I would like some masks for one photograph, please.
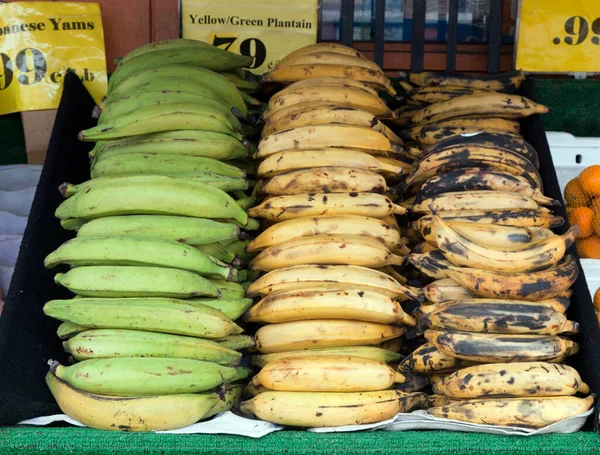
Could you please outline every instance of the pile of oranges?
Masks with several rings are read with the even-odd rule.
[[[593,165],[583,170],[578,177],[569,181],[565,188],[564,194],[569,221],[571,225],[576,224],[579,226],[580,230],[576,244],[577,250],[581,258],[587,258],[600,259],[600,165]]]

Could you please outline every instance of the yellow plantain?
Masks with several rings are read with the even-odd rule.
[[[267,248],[257,255],[248,265],[251,270],[269,271],[289,266],[310,264],[353,265],[368,267],[379,267],[390,264],[401,265],[404,261],[404,257],[393,254],[384,244],[373,238],[357,235],[315,235],[293,239],[282,244],[278,244]]]
[[[240,410],[244,413],[256,415],[259,419],[282,425],[305,427],[326,427],[374,423],[391,419],[399,413],[408,412],[416,408],[423,407],[427,402],[427,395],[423,393],[406,393],[395,390],[385,390],[366,392],[289,392],[275,391],[262,393],[251,400],[241,403]]]
[[[491,190],[495,191],[514,192],[530,198],[540,205],[557,205],[557,201],[543,195],[542,191],[524,177],[511,174],[506,172],[491,170],[480,168],[465,168],[448,171],[433,177],[426,181],[419,188],[415,200],[419,203],[428,198],[432,198],[445,193],[472,191]]]
[[[464,137],[461,135],[475,134],[483,132],[501,133],[505,130],[490,127],[470,126],[450,126],[441,127],[437,125],[443,122],[438,122],[438,123],[419,126],[415,126],[403,135],[404,138],[408,140],[413,140],[417,142],[422,146],[434,146],[449,138]]]
[[[362,82],[379,90],[384,90],[394,97],[397,94],[388,78],[380,71],[359,67],[358,66],[350,67],[346,65],[326,64],[321,64],[301,65],[277,66],[272,70],[264,74],[261,79],[264,82],[273,82],[290,83],[306,79],[310,79],[316,77],[339,77],[356,80]]]
[[[429,213],[433,210],[438,211],[458,211],[479,210],[483,211],[492,210],[517,209],[539,209],[538,204],[532,199],[521,194],[505,191],[481,190],[483,191],[470,191],[443,193],[414,204],[410,206],[410,210],[415,213]]]
[[[507,209],[503,210],[474,210],[452,211],[439,211],[437,215],[447,221],[456,221],[472,223],[481,223],[506,226],[534,227],[553,228],[558,227],[564,224],[564,219],[547,211],[539,209]],[[427,229],[432,229],[433,220],[432,215],[426,215],[413,223],[413,227],[420,232],[426,232]]]
[[[297,290],[283,291],[268,295],[247,311],[244,317],[248,322],[271,323],[277,323],[311,319],[348,319],[382,323],[402,323],[412,326],[416,325],[415,319],[405,313],[397,301],[386,295],[366,288],[354,287],[341,287],[331,289],[317,287]]]
[[[434,104],[426,107],[418,112],[411,118],[411,122],[416,125],[422,125],[429,124],[449,119],[456,117],[475,114],[490,117],[496,117],[510,119],[517,119],[526,117],[535,114],[543,114],[549,111],[547,107],[536,103],[522,96],[503,94],[492,92],[460,96],[447,101]]]
[[[446,224],[464,237],[486,247],[496,249],[511,249],[518,250],[526,248],[539,241],[556,235],[548,228],[530,227],[507,226],[457,221],[446,221]],[[433,245],[437,246],[435,230],[432,225],[432,228],[424,227],[422,234],[427,241]]]
[[[438,279],[448,278],[445,272],[449,266],[452,266],[452,263],[448,261],[441,250],[437,249],[432,249],[434,250],[423,253],[412,253],[407,256],[407,260],[423,274],[431,278]]]
[[[454,330],[481,333],[555,335],[562,333],[579,333],[579,323],[567,320],[563,313],[555,310],[552,306],[544,302],[529,302],[509,300],[479,299],[468,299],[458,301],[442,303],[437,305],[419,320],[418,324],[419,330],[431,329],[446,330]]]
[[[313,167],[306,169],[292,170],[275,175],[260,185],[259,191],[264,194],[273,195],[290,195],[320,192],[363,192],[384,193],[387,189],[387,184],[384,177],[374,171],[349,167],[336,166]]]
[[[508,363],[477,365],[459,370],[445,377],[443,381],[433,385],[434,391],[454,398],[509,397],[570,396],[577,393],[588,394],[590,390],[588,385],[583,382],[578,372],[570,366],[552,363],[540,362],[525,362],[521,363]]]
[[[451,146],[430,150],[423,154],[414,164],[414,169],[406,179],[405,187],[423,183],[435,176],[446,172],[469,168],[482,168],[494,171],[499,171],[526,178],[535,190],[543,187],[540,175],[535,167],[529,159],[521,153],[494,146],[473,144],[456,144]]]
[[[257,175],[261,178],[270,178],[281,173],[304,169],[312,169],[318,167],[338,167],[362,170],[368,170],[376,172],[385,172],[393,174],[400,174],[404,172],[404,168],[397,164],[389,164],[384,162],[369,154],[359,150],[354,150],[335,148],[296,150],[288,150],[275,153],[268,156],[260,163],[257,169]],[[351,192],[347,190],[344,192]]]
[[[463,421],[480,424],[532,428],[541,428],[588,411],[593,405],[595,398],[591,395],[585,398],[567,397],[510,398],[498,398],[469,400],[453,403],[443,407],[435,407],[428,409],[428,413],[436,417]]]
[[[323,51],[315,53],[290,55],[283,58],[277,65],[277,67],[282,67],[294,65],[309,65],[316,64],[339,65],[345,65],[349,67],[360,67],[369,69],[383,73],[380,67],[374,62],[370,60],[358,57],[332,52]]]
[[[279,92],[271,97],[268,104],[268,112],[263,113],[263,118],[268,120],[281,109],[302,103],[317,102],[351,107],[365,111],[377,117],[385,118],[389,118],[394,115],[384,101],[378,96],[359,88],[343,86],[308,86],[310,87],[292,88],[288,88],[283,91]]]
[[[333,347],[374,345],[393,338],[401,336],[406,332],[406,328],[402,326],[361,321],[328,319],[330,320],[308,320],[266,325],[257,330],[256,335],[257,348],[260,353],[265,354],[289,351]]]
[[[335,104],[328,104],[308,110],[292,111],[284,115],[270,116],[265,123],[261,135],[262,137],[266,137],[276,132],[287,130],[303,126],[321,125],[330,124],[337,124],[357,126],[365,128],[370,128],[383,134],[394,144],[402,144],[403,142],[394,132],[370,112],[356,107],[348,107]],[[297,105],[304,104],[299,102]]]
[[[552,236],[538,241],[526,248],[520,249],[505,249],[491,248],[471,240],[463,236],[438,216],[433,215],[433,228],[436,234],[436,243],[443,252],[445,257],[453,264],[457,266],[464,266],[506,272],[532,272],[545,269],[554,265],[560,261],[568,248],[575,240],[579,232],[579,228],[575,224],[566,233],[560,236]]]
[[[395,382],[402,383],[407,379],[401,374],[397,372],[385,363],[362,357],[336,355],[320,356],[309,356],[276,359],[265,365],[257,375],[258,380],[266,389],[281,391],[312,392],[357,392],[382,390],[390,388]]]
[[[346,148],[359,150],[374,155],[397,154],[397,146],[391,143],[389,139],[379,132],[371,129],[348,125],[329,125],[305,126],[275,133],[259,141],[258,152],[253,156],[261,159],[282,151],[293,151],[335,148]]]
[[[271,197],[259,205],[249,209],[247,214],[251,217],[265,218],[272,221],[282,221],[301,217],[329,215],[350,215],[367,216],[380,219],[392,214],[406,214],[406,209],[393,203],[389,198],[379,194],[371,193],[308,193],[310,194]]]
[[[350,286],[371,289],[400,300],[410,298],[417,301],[421,301],[423,297],[419,289],[402,285],[392,277],[374,269],[356,266],[330,265],[302,265],[278,269],[268,273],[259,278],[250,285],[246,292],[249,297],[264,296],[274,293],[289,290],[296,290],[319,286],[331,285],[341,287]]]
[[[452,86],[448,85],[443,87],[435,86],[427,86],[414,88],[404,94],[404,96],[410,104],[422,105],[423,104],[432,104],[450,100],[458,96],[480,93],[486,93],[490,90],[484,90],[461,86]]]
[[[444,279],[439,279],[426,286],[423,290],[425,298],[430,302],[437,303],[447,301],[467,299],[474,297],[474,296],[471,292],[464,288],[454,281],[445,277]]]
[[[535,301],[554,297],[569,289],[577,278],[578,274],[577,264],[571,255],[567,255],[563,261],[548,269],[530,273],[492,271],[480,269],[461,267],[449,267],[446,271],[447,276],[479,297],[511,299],[520,300]]]
[[[297,49],[289,53],[286,57],[287,58],[295,57],[299,55],[317,54],[325,52],[332,53],[354,57],[366,60],[366,57],[362,53],[355,49],[338,43],[330,42],[323,42],[309,45]]]
[[[474,362],[460,359],[446,354],[442,352],[431,343],[426,343],[415,350],[400,363],[398,368],[402,373],[403,371],[425,374],[451,372],[474,364]]]
[[[358,88],[366,91],[374,95],[378,95],[378,92],[371,87],[359,81],[336,77],[316,77],[314,78],[306,79],[295,82],[283,88],[281,91],[284,91],[288,89],[292,89],[308,87],[336,87],[340,86]]]
[[[476,362],[489,363],[524,362],[533,361],[546,361],[559,363],[569,356],[578,352],[579,348],[576,343],[568,339],[557,336],[539,335],[527,335],[485,334],[439,330],[426,330],[424,334],[425,338],[444,354],[453,357]]]
[[[440,88],[448,86],[458,86],[472,89],[500,91],[512,92],[519,88],[521,84],[526,78],[522,70],[514,71],[496,74],[480,76],[474,76],[463,74],[460,75],[448,73],[432,72],[425,72],[404,74],[400,74],[406,78],[413,84],[419,86],[439,86]]]
[[[259,368],[262,368],[271,362],[287,358],[314,356],[350,356],[370,359],[385,363],[392,363],[400,359],[401,355],[379,347],[369,346],[343,346],[339,347],[284,352],[261,355],[254,355],[250,357],[251,364]]]
[[[269,227],[248,244],[246,248],[246,252],[254,252],[277,244],[281,244],[295,238],[326,234],[343,235],[361,235],[374,238],[391,249],[397,248],[401,244],[400,233],[382,220],[369,217],[346,215],[338,216],[306,217],[281,222]]]

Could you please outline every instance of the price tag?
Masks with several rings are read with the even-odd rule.
[[[98,102],[106,92],[107,80],[104,44],[100,7],[95,3],[40,2],[14,2],[0,5],[0,115],[15,112],[57,108],[60,100],[63,79],[68,72],[75,72],[87,87],[94,99]]]
[[[181,19],[182,37],[208,42],[220,48],[236,53],[253,57],[254,61],[250,69],[255,73],[261,74],[270,70],[284,57],[295,49],[316,43],[319,12],[319,0],[307,0],[292,2],[288,0],[258,0],[251,2],[240,0],[181,0]]]
[[[600,72],[600,0],[521,0],[517,40],[516,67],[531,72]]]

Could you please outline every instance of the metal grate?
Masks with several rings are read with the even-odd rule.
[[[459,10],[458,6],[459,0],[449,0],[448,9],[447,49],[446,70],[449,72],[454,72],[456,68],[457,41],[458,31],[458,14]]]
[[[413,16],[411,50],[411,71],[420,72],[424,70],[425,31],[425,20],[427,0],[413,0]],[[491,0],[489,13],[488,72],[495,73],[500,71],[501,56],[502,12],[503,0]],[[458,12],[459,0],[448,0],[448,25],[446,71],[453,72],[456,68],[458,24]],[[374,60],[382,67],[384,62],[385,0],[373,0],[375,7],[375,29]],[[353,0],[341,0],[340,43],[351,47],[353,43],[354,17],[355,4]]]
[[[354,0],[342,0],[341,9],[340,34],[340,40],[341,44],[348,46],[352,46],[353,42],[354,18],[354,11],[355,7]]]

